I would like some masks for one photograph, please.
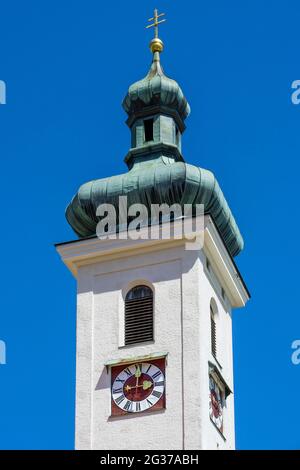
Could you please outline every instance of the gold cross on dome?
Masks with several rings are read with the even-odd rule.
[[[154,27],[154,32],[155,38],[158,38],[158,25],[166,21],[166,19],[162,19],[158,21],[159,18],[165,15],[165,13],[158,14],[158,10],[156,8],[154,11],[154,15],[152,18],[148,19],[149,22],[153,21],[153,23],[145,27],[148,28]]]

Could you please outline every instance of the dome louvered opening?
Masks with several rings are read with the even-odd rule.
[[[128,345],[153,340],[153,292],[148,286],[137,286],[130,290],[126,296],[125,303],[125,345]]]

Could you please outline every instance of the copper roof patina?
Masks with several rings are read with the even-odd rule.
[[[152,142],[144,142],[133,145],[125,159],[129,170],[124,174],[91,181],[82,185],[67,208],[66,217],[73,229],[80,238],[95,235],[97,223],[99,219],[96,215],[97,206],[104,203],[111,203],[117,207],[119,200],[119,196],[128,196],[128,206],[135,203],[142,203],[150,210],[151,204],[196,204],[204,204],[205,212],[211,215],[218,229],[229,252],[233,256],[237,255],[243,248],[243,240],[232,213],[213,173],[205,169],[185,163],[181,153],[181,147],[176,140],[164,139],[164,130],[156,134]],[[138,121],[148,116],[156,117],[167,116],[182,133],[185,128],[184,121],[190,112],[190,107],[178,83],[165,75],[161,66],[159,52],[154,48],[153,60],[149,71],[145,78],[131,85],[123,102],[123,106],[128,115],[127,123],[133,132]]]

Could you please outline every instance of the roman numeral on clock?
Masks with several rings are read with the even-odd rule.
[[[154,379],[160,376],[162,374],[160,373],[162,372],[158,371],[151,377]]]
[[[162,394],[162,393],[155,390],[152,392],[152,396],[157,397],[155,398],[160,398]]]
[[[158,381],[160,382],[155,382],[155,385],[154,383],[155,387],[157,387],[164,386],[164,381]]]
[[[132,374],[131,371],[127,368],[123,370],[125,371],[124,372],[129,376],[133,375]]]
[[[122,393],[123,389],[122,387],[118,388],[113,390],[113,394],[115,394]]]
[[[132,406],[132,402],[128,400],[127,401],[124,407],[124,410],[128,411],[131,410]]]
[[[136,402],[135,407],[135,411],[137,412],[141,411],[141,407],[140,402]]]
[[[122,395],[115,400],[115,401],[117,405],[120,405],[125,399],[125,397],[126,396]]]

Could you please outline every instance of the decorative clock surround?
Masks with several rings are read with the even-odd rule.
[[[111,368],[111,416],[120,416],[129,414],[142,413],[162,409],[164,409],[166,404],[166,390],[165,367],[165,357],[160,359],[134,362],[124,365],[117,365]]]
[[[210,418],[215,425],[222,434],[224,429],[223,424],[223,408],[225,404],[225,387],[210,374],[209,381],[209,408]]]

